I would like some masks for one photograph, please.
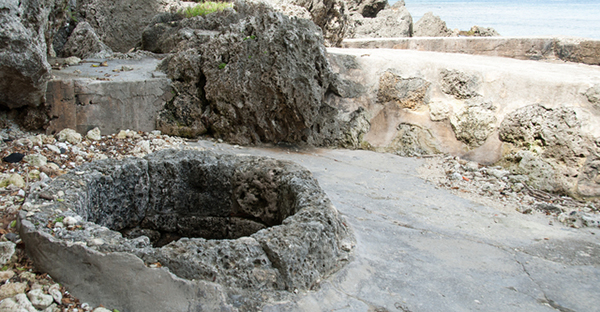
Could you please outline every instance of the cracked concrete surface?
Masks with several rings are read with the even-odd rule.
[[[600,228],[575,229],[566,227],[555,222],[551,226],[549,217],[537,215],[523,215],[515,211],[494,209],[454,196],[448,190],[439,189],[419,178],[416,170],[425,160],[364,151],[282,148],[235,148],[229,145],[200,141],[200,146],[227,153],[261,155],[294,161],[311,170],[338,210],[348,219],[356,234],[355,260],[323,283],[319,290],[299,294],[293,301],[275,303],[264,307],[264,311],[556,311],[598,311],[600,304],[600,257]]]

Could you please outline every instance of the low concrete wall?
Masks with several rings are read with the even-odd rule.
[[[416,37],[412,38],[390,38],[368,39],[345,39],[342,43],[342,48],[352,48],[373,49],[377,48],[398,49],[481,55],[506,57],[524,60],[560,60],[595,65],[600,65],[600,40],[562,37]]]
[[[155,59],[144,60],[109,60],[106,67],[97,66],[99,62],[83,63],[53,72],[54,79],[49,81],[46,96],[51,118],[47,129],[47,133],[54,133],[66,128],[74,129],[78,132],[84,134],[89,130],[98,126],[103,134],[115,133],[121,130],[130,129],[141,131],[150,131],[156,128],[156,117],[158,113],[172,96],[170,80],[166,78],[164,74],[154,71],[159,61]]]
[[[487,164],[514,161],[506,166],[515,166],[526,174],[534,173],[550,167],[545,177],[530,180],[531,185],[547,191],[555,191],[578,196],[600,196],[600,183],[588,181],[588,177],[595,177],[597,171],[594,167],[600,138],[600,67],[580,64],[539,62],[496,57],[393,49],[339,49],[329,48],[330,64],[343,80],[344,89],[339,93],[350,95],[345,97],[328,95],[328,104],[348,113],[363,108],[370,123],[370,130],[362,138],[362,145],[377,151],[389,152],[404,156],[413,156],[446,153]],[[529,163],[518,162],[527,155]],[[503,132],[506,140],[500,140]]]

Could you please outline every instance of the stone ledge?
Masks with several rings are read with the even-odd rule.
[[[415,50],[424,51],[481,55],[506,57],[524,60],[560,60],[595,65],[600,65],[600,40],[568,37],[414,37],[412,38],[390,38],[368,39],[345,39],[342,43],[342,48],[350,48],[373,49],[378,48]]]

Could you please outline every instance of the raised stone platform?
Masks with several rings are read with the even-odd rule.
[[[78,65],[68,66],[52,72],[53,78],[48,84],[46,98],[52,119],[46,131],[50,134],[66,128],[74,129],[84,135],[88,130],[99,127],[103,134],[115,133],[121,130],[128,129],[143,131],[150,131],[155,129],[155,120],[157,113],[172,96],[171,82],[164,73],[155,71],[160,60],[153,58],[136,59],[125,60],[115,59],[106,61],[105,66],[100,65],[106,60],[85,60]]]
[[[595,65],[600,65],[600,40],[568,37],[415,37],[411,38],[389,38],[367,39],[345,39],[342,43],[342,48],[350,48],[373,49],[379,48],[392,49],[401,49],[425,51],[495,56],[514,58],[524,60],[560,60]]]

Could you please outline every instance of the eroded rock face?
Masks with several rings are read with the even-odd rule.
[[[384,9],[388,6],[388,0],[348,0],[347,3],[347,7],[349,12],[356,12],[360,14],[366,18],[372,18],[376,17],[379,12]]]
[[[376,17],[370,18],[366,18],[359,14],[354,14],[350,16],[349,28],[346,38],[386,38],[409,37],[413,36],[413,26],[412,17],[402,2],[397,2],[390,8],[378,12]]]
[[[414,37],[447,37],[452,36],[452,30],[448,29],[445,22],[438,16],[433,15],[433,12],[426,12],[422,18],[417,21],[414,25]]]
[[[595,85],[587,90],[585,94],[585,95],[590,103],[594,105],[596,108],[600,108],[600,85]]]
[[[76,56],[82,59],[89,58],[108,58],[113,52],[109,47],[101,41],[89,23],[85,22],[79,22],[65,44],[61,52],[64,57]]]
[[[423,79],[415,77],[407,78],[403,78],[390,72],[386,72],[380,77],[377,98],[379,103],[384,103],[392,101],[397,103],[401,108],[415,109],[421,106],[426,105],[427,101],[426,97],[430,83]]]
[[[499,133],[500,139],[504,142],[510,143],[510,148],[503,158],[508,164],[512,171],[529,175],[529,182],[535,187],[547,191],[556,192],[578,197],[583,196],[600,196],[600,185],[597,176],[598,149],[592,139],[581,132],[581,122],[574,111],[569,108],[550,109],[538,104],[524,107],[515,111],[506,117],[500,126]]]
[[[304,142],[316,145],[338,145],[351,131],[353,112],[341,112],[324,103],[325,96],[330,93],[339,93],[337,79],[331,71],[319,29],[310,21],[288,17],[271,9],[268,5],[236,2],[235,9],[177,22],[178,27],[165,42],[177,52],[166,58],[160,67],[173,79],[176,96],[166,107],[158,121],[159,127],[163,132],[180,135],[195,136],[206,132],[233,143],[248,144],[263,142]],[[192,34],[188,37],[177,35],[184,32]]]
[[[467,99],[475,97],[479,95],[477,90],[479,86],[480,79],[475,75],[470,75],[462,71],[454,70],[443,69],[440,73],[441,77],[441,88],[444,93],[454,96],[457,99]]]
[[[450,117],[450,122],[454,131],[455,135],[458,140],[463,142],[473,149],[482,145],[494,131],[497,127],[496,122],[496,107],[492,104],[475,100],[469,102],[463,107]]]
[[[78,0],[75,10],[78,20],[88,22],[98,35],[101,41],[117,52],[126,52],[136,46],[140,39],[140,35],[143,30],[157,13],[173,10],[175,10],[181,7],[178,0],[133,0],[115,1],[93,0]]]
[[[325,44],[329,46],[340,46],[341,42],[345,36],[348,22],[346,3],[342,0],[266,0],[265,2],[271,4],[277,10],[287,15],[302,18],[306,18],[308,12],[309,17],[322,31]]]
[[[47,50],[45,34],[48,28],[48,15],[53,5],[53,0],[36,0],[14,1],[5,0],[0,2],[0,39],[2,43],[0,47],[0,105],[10,108],[16,108],[26,106],[37,106],[44,102],[46,83],[49,78],[51,69],[46,57]]]
[[[352,245],[352,234],[309,172],[293,163],[258,157],[243,157],[206,152],[165,150],[142,158],[130,158],[123,161],[106,160],[88,164],[56,179],[44,192],[52,194],[62,191],[65,195],[60,201],[37,205],[42,199],[36,193],[25,205],[35,213],[22,213],[20,217],[20,234],[37,267],[49,273],[79,298],[93,304],[107,302],[116,308],[131,311],[165,310],[174,311],[189,311],[200,306],[214,310],[228,309],[234,306],[242,310],[259,310],[261,305],[275,298],[284,298],[294,291],[311,289],[330,274],[343,266],[349,259],[350,254],[347,246]],[[121,267],[137,272],[134,277],[123,279]],[[46,225],[62,220],[67,227],[50,229]],[[169,270],[144,267],[158,262]],[[89,276],[91,282],[79,286],[81,276]],[[95,267],[112,267],[108,272],[96,272]],[[91,267],[77,263],[95,263]],[[154,283],[160,278],[160,288]],[[36,206],[30,201],[35,198]]]

